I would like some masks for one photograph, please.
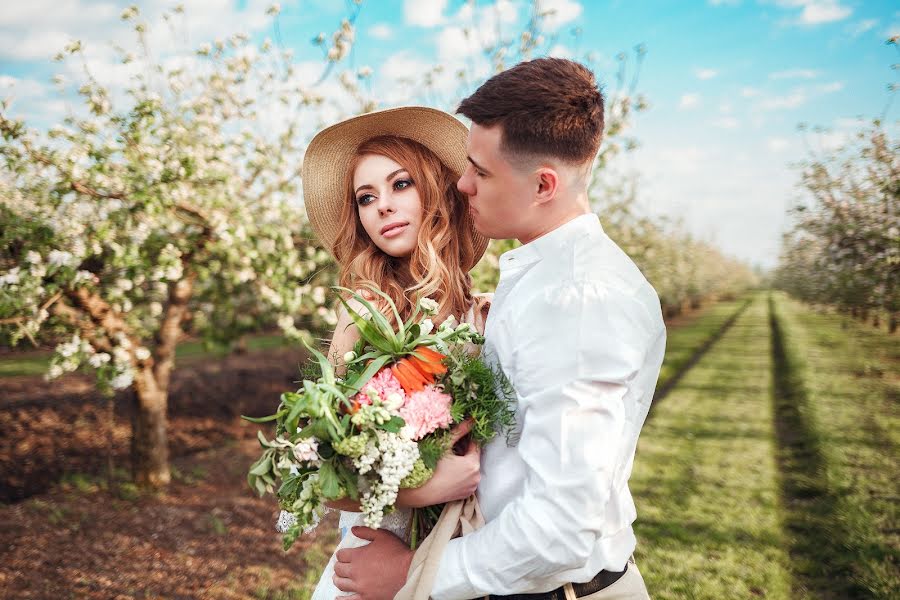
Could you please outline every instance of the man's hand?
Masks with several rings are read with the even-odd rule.
[[[370,540],[370,544],[357,548],[342,549],[338,551],[333,580],[338,589],[354,595],[340,597],[340,600],[392,600],[405,583],[414,553],[398,537],[384,530],[376,530],[366,527],[352,527],[352,533],[360,539]]]

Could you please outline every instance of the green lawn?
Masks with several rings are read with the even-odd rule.
[[[900,343],[896,337],[838,315],[814,311],[782,296],[775,296],[773,304],[793,384],[798,411],[794,419],[795,446],[787,450],[789,461],[807,466],[785,474],[794,484],[786,502],[793,546],[799,556],[798,573],[800,582],[824,595],[830,591],[840,598],[900,598],[900,539],[898,501],[900,497],[900,409]]]
[[[645,426],[638,449],[631,486],[639,510],[636,531],[639,541],[636,557],[652,597],[658,599],[786,598],[790,597],[790,565],[780,521],[780,503],[770,391],[771,357],[766,303],[758,296],[725,334],[657,407]]]
[[[704,308],[695,316],[677,326],[668,328],[665,359],[660,372],[657,389],[663,389],[669,381],[685,368],[694,356],[695,352],[716,336],[723,326],[743,308],[750,301],[749,297],[732,301],[720,302]]]

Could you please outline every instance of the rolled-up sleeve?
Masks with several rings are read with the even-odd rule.
[[[600,537],[616,532],[604,531],[605,509],[613,489],[624,483],[622,452],[629,452],[630,434],[626,406],[630,385],[643,363],[652,332],[644,307],[627,294],[593,284],[573,282],[551,289],[526,304],[515,322],[516,351],[508,372],[518,395],[521,432],[517,449],[526,467],[525,491],[481,529],[465,537],[452,540],[445,550],[432,593],[434,600],[462,600],[486,595],[549,591],[571,581],[572,573],[586,564]]]

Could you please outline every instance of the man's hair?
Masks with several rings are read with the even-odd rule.
[[[460,103],[457,111],[479,125],[487,127],[500,125],[502,130],[501,149],[510,159],[522,161],[537,157],[554,157],[573,164],[582,164],[592,160],[598,152],[604,128],[604,99],[593,74],[587,67],[571,60],[556,58],[540,58],[519,64],[490,78],[471,95]]]

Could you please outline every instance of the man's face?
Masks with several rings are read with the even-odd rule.
[[[507,161],[500,149],[502,131],[500,126],[485,127],[473,123],[468,139],[467,150],[469,165],[457,183],[458,189],[469,197],[472,216],[476,229],[485,236],[496,239],[520,239],[528,234],[533,206],[530,174],[523,172]]]

